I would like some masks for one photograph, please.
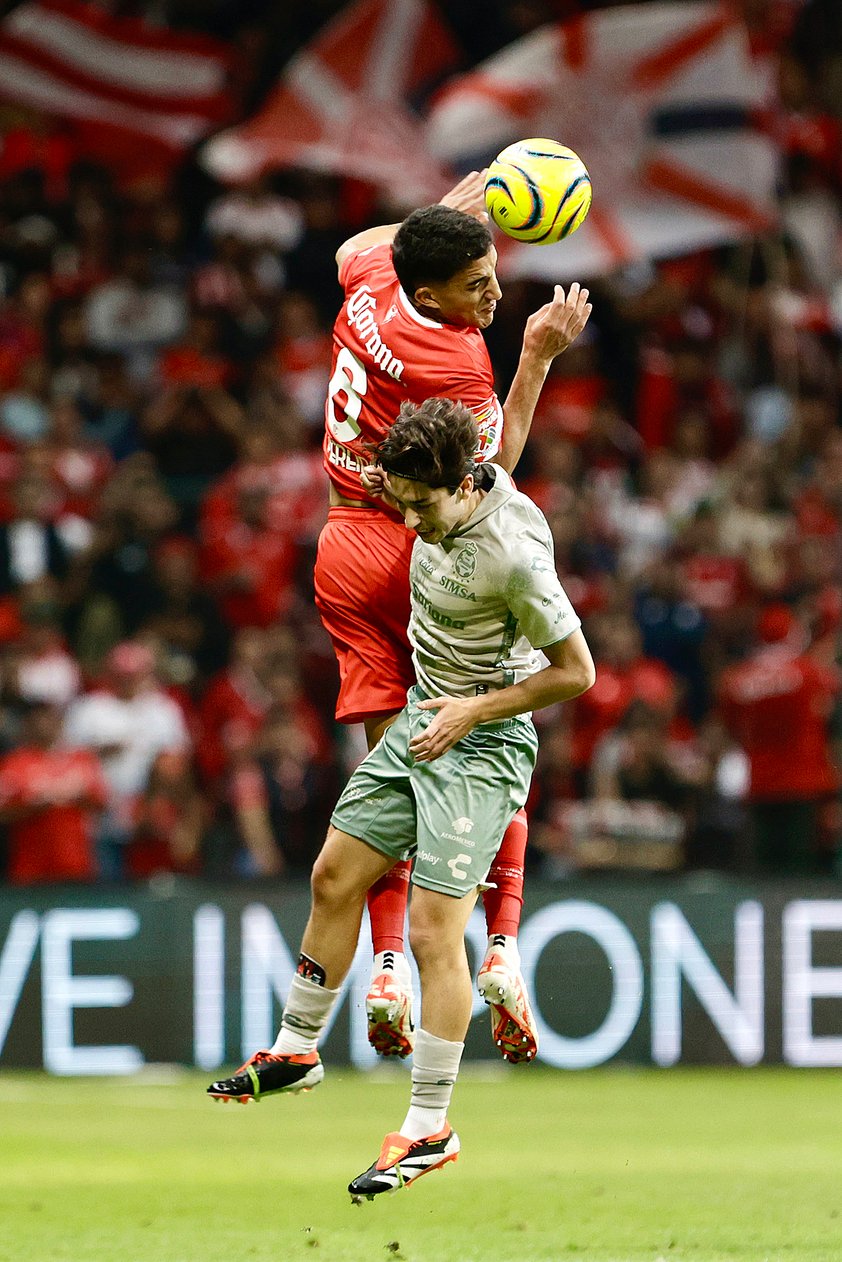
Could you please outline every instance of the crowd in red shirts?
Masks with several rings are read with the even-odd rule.
[[[142,879],[164,873],[274,877],[307,873],[344,775],[362,751],[356,737],[333,723],[337,670],[311,600],[313,551],[327,508],[320,445],[332,321],[341,298],[332,257],[340,241],[369,222],[394,218],[369,189],[295,172],[226,191],[189,164],[158,187],[124,185],[74,152],[50,121],[7,110],[0,122],[0,806],[6,881]],[[595,310],[585,336],[553,366],[517,478],[550,519],[560,572],[596,655],[598,683],[574,704],[540,715],[542,748],[530,807],[534,864],[552,877],[583,868],[669,869],[699,866],[784,873],[833,871],[840,846],[840,629],[842,625],[842,174],[840,60],[826,34],[834,7],[811,0],[781,53],[782,230],[765,238],[589,279]],[[526,314],[547,298],[543,286],[504,280],[504,300],[487,338],[504,396]]]

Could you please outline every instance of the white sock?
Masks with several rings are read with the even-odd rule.
[[[277,1055],[304,1055],[314,1050],[341,993],[340,989],[332,990],[321,985],[309,978],[296,974],[293,978],[284,1009],[280,1031],[270,1051]]]
[[[412,1140],[435,1134],[443,1128],[464,1049],[464,1042],[451,1042],[433,1035],[421,1028],[417,1032],[411,1076],[412,1084],[410,1107],[399,1133]]]
[[[412,974],[407,956],[402,952],[387,950],[374,955],[371,974],[372,981],[383,972],[392,972],[406,989],[412,991]]]
[[[518,972],[520,968],[520,957],[517,937],[499,934],[488,935],[488,950],[495,949],[503,955]]]

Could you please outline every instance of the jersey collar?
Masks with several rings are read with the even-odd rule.
[[[455,541],[467,534],[477,525],[494,513],[516,493],[516,487],[511,477],[501,466],[494,464],[495,480],[494,484],[488,491],[470,518],[458,529],[446,537],[443,542]],[[486,462],[490,465],[494,462]]]
[[[398,294],[399,300],[405,311],[415,322],[424,327],[434,329],[441,329],[445,327],[443,323],[428,318],[422,315],[414,306],[402,287],[398,285]]]

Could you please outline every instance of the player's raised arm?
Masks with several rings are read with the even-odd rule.
[[[485,171],[472,171],[440,199],[440,204],[462,211],[479,219],[487,219],[484,198],[484,185]],[[345,241],[339,248],[335,256],[338,269],[341,269],[343,262],[355,253],[380,245],[391,243],[400,224],[394,223],[364,230]]]
[[[519,364],[503,408],[505,420],[502,445],[497,461],[509,472],[513,471],[521,455],[528,437],[536,405],[553,359],[567,349],[584,329],[592,309],[588,291],[574,281],[566,295],[562,287],[556,284],[553,300],[528,317]]]
[[[335,255],[337,267],[340,271],[345,260],[358,252],[391,242],[400,225],[397,223],[370,228],[358,233],[347,240],[340,246]]]

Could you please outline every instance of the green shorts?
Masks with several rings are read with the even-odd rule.
[[[426,697],[418,686],[408,692],[408,703],[375,747],[353,773],[330,819],[334,826],[396,860],[415,858],[412,882],[426,888],[460,898],[484,881],[510,820],[525,803],[537,754],[538,740],[532,720],[520,717],[478,727],[435,761],[416,764],[409,753],[409,740],[432,722],[436,712],[419,710],[416,703]]]

